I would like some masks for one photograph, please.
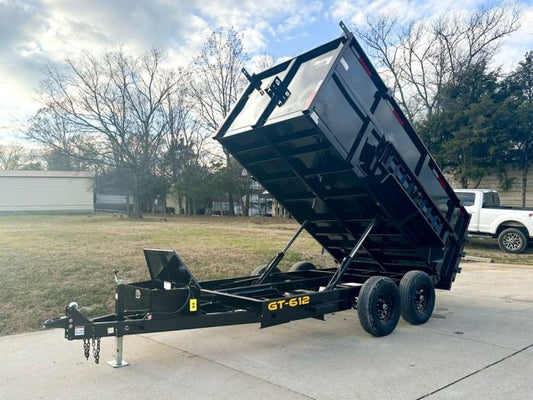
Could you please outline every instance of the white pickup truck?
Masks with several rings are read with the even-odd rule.
[[[476,235],[489,235],[498,239],[499,246],[503,251],[511,253],[522,253],[527,247],[529,241],[533,239],[533,208],[520,208],[501,206],[499,196],[496,191],[484,189],[455,189],[456,194],[472,217],[468,229],[469,233]]]

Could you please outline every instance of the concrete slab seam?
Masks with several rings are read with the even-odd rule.
[[[311,400],[319,400],[315,398],[278,384],[264,379],[248,373],[239,369],[226,365],[215,360],[210,359],[200,355],[192,353],[186,350],[181,349],[177,347],[164,343],[143,335],[138,335],[145,339],[149,340],[158,344],[177,350],[181,352],[220,366],[227,369],[235,371],[241,374],[266,383],[275,386]]]
[[[419,400],[424,399],[435,394],[460,382],[466,379],[479,373],[492,367],[517,355],[533,347],[533,343],[507,356],[473,372],[446,385],[432,392],[418,398],[416,399]]]

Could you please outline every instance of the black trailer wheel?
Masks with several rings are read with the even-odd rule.
[[[362,287],[357,300],[357,310],[360,322],[365,331],[376,337],[385,336],[391,333],[397,325],[400,315],[400,296],[398,288],[392,279],[386,277],[374,276],[365,281]]]
[[[312,263],[308,261],[302,261],[294,264],[292,266],[289,270],[289,272],[313,270],[317,269],[315,265]]]
[[[250,274],[250,276],[258,276],[262,274],[265,270],[267,267],[267,265],[261,265],[254,269]],[[279,273],[282,271],[278,268],[276,266],[272,272],[273,273]]]
[[[435,291],[433,283],[429,275],[424,272],[412,270],[406,273],[402,278],[400,282],[399,289],[401,301],[401,314],[404,320],[414,325],[419,325],[427,322],[430,318],[433,312],[435,304]]]
[[[498,238],[498,242],[500,249],[506,252],[511,253],[522,253],[526,249],[527,245],[527,240],[526,236],[522,230],[515,228],[509,228],[504,230],[499,234]]]

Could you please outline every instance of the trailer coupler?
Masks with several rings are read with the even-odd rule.
[[[70,340],[74,338],[69,336],[69,331],[74,330],[76,324],[77,325],[83,324],[84,325],[92,323],[79,312],[79,307],[76,302],[72,302],[67,306],[65,308],[65,316],[58,317],[46,320],[44,323],[44,328],[58,328],[65,329],[65,337]]]
[[[97,365],[100,359],[100,344],[101,340],[100,329],[96,329],[94,322],[88,319],[79,312],[77,303],[71,302],[65,309],[65,316],[49,319],[44,322],[44,328],[57,328],[64,329],[65,333],[65,338],[69,340],[80,339],[83,341],[83,349],[84,357],[88,360],[91,354],[91,346],[94,360]],[[114,360],[106,362],[111,366],[116,368],[128,365],[126,361],[122,360],[123,348],[123,337],[116,336],[115,356]],[[107,333],[117,332],[117,328],[112,326],[113,322],[109,321]]]
[[[67,329],[68,325],[68,317],[64,316],[60,317],[58,317],[51,319],[46,320],[44,323],[44,328],[56,328]]]

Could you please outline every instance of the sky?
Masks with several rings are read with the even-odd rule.
[[[480,0],[291,0],[45,0],[0,0],[0,144],[20,143],[20,131],[26,122],[40,107],[38,92],[39,83],[43,78],[42,68],[51,65],[60,65],[68,58],[75,59],[83,50],[98,54],[121,47],[136,56],[156,46],[167,52],[169,62],[178,66],[185,66],[191,61],[213,29],[230,26],[242,34],[243,45],[250,55],[270,54],[276,61],[294,56],[335,38],[343,34],[338,24],[342,19],[349,28],[361,25],[368,16],[385,15],[416,20],[431,19],[450,11],[459,13],[481,7],[489,2]],[[533,50],[533,0],[516,0],[512,2],[522,9],[521,28],[506,39],[496,59],[506,69],[514,69],[523,58],[526,51]]]

